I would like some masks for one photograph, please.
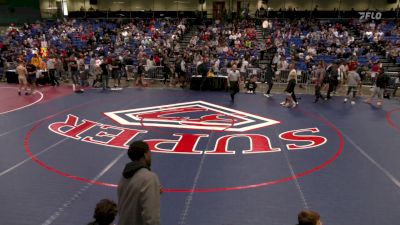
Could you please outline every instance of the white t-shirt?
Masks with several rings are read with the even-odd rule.
[[[49,59],[47,62],[47,67],[50,71],[50,69],[55,69],[55,63],[54,59]]]
[[[244,59],[242,62],[241,69],[240,67],[240,72],[245,73],[247,68],[248,68],[249,62],[248,61]]]
[[[220,61],[221,60],[217,59],[214,64],[213,67],[214,71],[219,71]]]
[[[264,20],[262,24],[262,26],[264,29],[268,28],[269,24],[270,23],[266,20]]]
[[[183,59],[180,64],[181,68],[181,71],[186,72],[186,63]]]
[[[283,60],[279,62],[278,65],[278,69],[281,70],[286,70],[288,68],[288,64],[286,60]]]

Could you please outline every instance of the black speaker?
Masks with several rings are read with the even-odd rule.
[[[98,1],[96,0],[90,0],[90,4],[93,5],[97,5],[98,3]]]
[[[397,3],[397,0],[387,0],[388,5],[389,4],[392,4]]]
[[[199,4],[204,4],[205,2],[205,0],[199,0]]]

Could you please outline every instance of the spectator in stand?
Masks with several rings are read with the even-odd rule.
[[[366,103],[371,104],[373,98],[378,97],[377,106],[381,106],[383,103],[384,92],[386,88],[389,84],[390,77],[387,75],[386,75],[384,70],[382,69],[381,69],[377,76],[375,85],[374,86],[372,95],[366,100]]]
[[[163,69],[163,75],[164,77],[163,84],[166,85],[167,79],[171,77],[172,76],[172,72],[170,66],[168,62],[168,59],[164,58],[161,61],[161,65]]]
[[[213,65],[212,67],[215,73],[219,73],[220,71],[220,59],[218,58],[216,58],[212,65]]]
[[[287,70],[289,65],[284,56],[281,56],[279,61],[277,65],[277,69],[276,76],[277,74],[277,79],[279,82],[281,78],[283,74],[284,73],[282,72]]]
[[[297,76],[293,73],[290,73],[288,78],[288,82],[287,86],[285,90],[286,96],[285,101],[281,102],[280,104],[285,107],[289,108],[293,108],[296,107],[296,103],[293,97],[294,95],[295,97],[294,92],[296,84],[296,80]]]
[[[186,63],[185,58],[182,57],[180,60],[179,67],[180,65],[180,72],[178,76],[179,76],[180,86],[182,88],[186,87],[185,86],[186,79],[187,73],[187,67]]]
[[[329,67],[329,71],[326,72],[330,75],[328,75],[329,82],[328,85],[329,85],[327,94],[326,98],[329,99],[331,99],[331,93],[336,94],[336,90],[338,85],[338,62],[336,61]]]
[[[35,66],[33,64],[29,63],[26,67],[28,73],[27,80],[29,84],[30,88],[30,93],[28,94],[31,94],[35,92],[37,88],[36,82],[37,78],[37,70]]]
[[[247,70],[249,66],[248,57],[246,57],[242,56],[242,61],[241,59],[240,65],[237,66],[240,67],[240,74],[241,80],[246,80],[247,78]]]
[[[47,65],[50,81],[52,85],[53,86],[57,85],[58,86],[60,85],[58,80],[56,76],[56,64],[57,64],[56,60],[54,56],[50,56],[47,61]]]
[[[275,71],[273,69],[271,64],[270,63],[267,67],[266,71],[265,72],[265,76],[266,82],[268,85],[268,89],[266,93],[263,95],[269,98],[270,96],[271,98],[271,94],[270,93],[272,89],[273,85],[273,80],[275,75]]]
[[[109,71],[108,67],[109,65],[104,57],[101,57],[101,62],[100,66],[101,70],[101,78],[102,86],[103,90],[107,90],[105,89],[110,88],[108,83],[109,75]]]
[[[123,67],[122,62],[119,58],[120,57],[114,57],[112,61],[112,66],[111,64],[112,70],[112,76],[114,83],[114,88],[116,88],[120,86],[121,85],[122,67]]]
[[[314,103],[317,103],[320,98],[324,99],[324,98],[321,93],[321,91],[324,86],[324,81],[326,76],[326,72],[324,67],[324,63],[321,61],[318,65],[318,66],[313,72],[313,79],[315,87],[315,98]]]
[[[56,57],[55,60],[55,65],[56,71],[55,69],[56,75],[55,73],[55,77],[58,81],[58,78],[63,79],[65,79],[64,76],[65,73],[62,59],[60,57]]]
[[[347,78],[348,70],[348,64],[343,61],[345,60],[342,60],[339,67],[339,81],[342,81],[342,84],[344,84]]]
[[[292,79],[294,77],[296,83],[297,85],[297,71],[294,63],[293,63],[289,65],[289,78],[288,80]],[[298,103],[297,98],[293,89],[293,93],[292,91],[291,96],[295,104],[295,105],[291,107],[295,108]]]
[[[349,66],[349,71],[347,81],[348,88],[347,93],[347,97],[345,97],[344,102],[345,103],[347,103],[349,96],[351,100],[351,104],[354,105],[355,103],[355,99],[357,91],[357,88],[360,83],[361,80],[359,75],[356,71],[357,69],[357,65],[355,62],[351,62]]]
[[[37,69],[41,68],[42,62],[42,60],[36,52],[30,62],[37,68],[39,68]]]
[[[0,56],[0,80],[4,75],[5,71],[4,69],[6,60],[5,59],[2,55],[1,53]],[[0,41],[0,54],[1,52],[1,47],[2,43]],[[23,62],[22,59],[21,61]]]
[[[88,73],[87,66],[85,64],[84,56],[82,53],[77,61],[78,63],[78,68],[79,76],[81,91],[85,90],[82,88],[90,86],[89,85],[88,78]]]
[[[141,63],[139,63],[137,71],[137,73],[135,81],[135,85],[138,86],[144,87],[145,85],[144,80],[145,66]]]
[[[374,62],[373,63],[373,64],[371,68],[370,74],[373,86],[375,83],[377,74],[378,74],[381,68],[381,63],[380,65],[379,60],[378,60]]]
[[[155,65],[154,59],[152,55],[151,57],[146,60],[146,69],[147,73],[148,73],[150,74],[153,69],[154,69]]]
[[[107,199],[103,199],[96,204],[96,209],[95,207],[93,218],[96,220],[88,224],[89,225],[111,225],[115,218],[117,214],[117,206],[115,202],[111,200]]]
[[[78,89],[79,85],[80,78],[79,77],[79,66],[77,58],[73,55],[71,55],[68,61],[68,71],[69,71],[72,82],[72,88],[74,92],[79,93],[83,92],[83,89]]]
[[[207,64],[208,63],[206,58],[200,60],[199,65],[197,67],[197,72],[202,76],[202,80],[200,86],[200,90],[202,91],[206,90],[204,88],[204,86],[206,83],[207,79],[207,75],[209,71]]]

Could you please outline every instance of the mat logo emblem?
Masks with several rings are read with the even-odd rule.
[[[327,138],[319,135],[320,131],[318,127],[289,130],[278,134],[280,141],[273,144],[269,136],[260,133],[246,132],[256,129],[278,124],[281,122],[275,120],[224,107],[201,101],[175,104],[110,112],[103,113],[121,126],[100,123],[69,114],[64,121],[53,122],[48,126],[49,130],[57,134],[83,142],[117,148],[126,149],[131,141],[141,136],[150,133],[155,134],[162,133],[161,138],[146,139],[151,151],[161,153],[184,154],[212,154],[217,155],[236,154],[236,151],[240,151],[244,154],[281,152],[281,148],[277,145],[282,141],[289,142],[286,146],[287,150],[311,149],[321,147],[327,142]],[[200,142],[213,138],[212,131],[219,132],[218,138],[205,149],[201,149]],[[235,149],[231,142],[237,139],[247,140],[248,146],[243,149]],[[180,128],[176,131],[164,132],[156,128]],[[185,132],[184,129],[195,129],[195,132]],[[236,131],[228,134],[224,131]],[[200,130],[208,130],[208,132],[200,132]]]
[[[203,130],[220,131],[244,132],[268,126],[279,124],[280,121],[275,120],[228,108],[202,101],[195,101],[183,103],[157,106],[125,110],[109,112],[103,113],[108,117],[120,125],[129,126],[156,127]]]

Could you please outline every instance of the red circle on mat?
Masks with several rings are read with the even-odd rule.
[[[326,119],[312,113],[301,110],[300,111],[304,114],[314,118],[315,119],[320,121],[332,129],[336,134],[339,139],[339,146],[334,155],[323,163],[313,168],[291,176],[275,180],[269,181],[248,185],[241,186],[221,187],[216,188],[194,189],[173,189],[167,188],[163,190],[166,192],[216,192],[237,190],[248,189],[277,184],[287,182],[310,174],[320,170],[324,168],[333,162],[339,157],[343,150],[344,146],[344,140],[343,136],[341,132],[336,126]],[[40,122],[33,126],[27,133],[24,140],[24,146],[26,152],[32,160],[44,168],[50,171],[65,177],[83,182],[104,186],[113,187],[117,187],[116,184],[109,183],[93,180],[64,172],[57,169],[48,165],[42,161],[37,158],[31,151],[29,142],[32,135],[36,129],[40,127],[42,123],[50,119],[49,117],[48,119]]]
[[[386,114],[386,119],[388,122],[390,126],[391,126],[399,132],[400,132],[400,124],[396,124],[392,119],[393,115],[397,112],[399,113],[396,115],[400,115],[400,108],[395,108],[397,109],[394,109],[390,111]]]
[[[0,114],[4,114],[10,112],[11,112],[28,107],[37,103],[44,97],[41,93],[37,92],[31,95],[26,95],[24,94],[24,90],[19,97],[18,94],[18,88],[14,87],[0,87],[0,103],[1,101],[0,110]]]

